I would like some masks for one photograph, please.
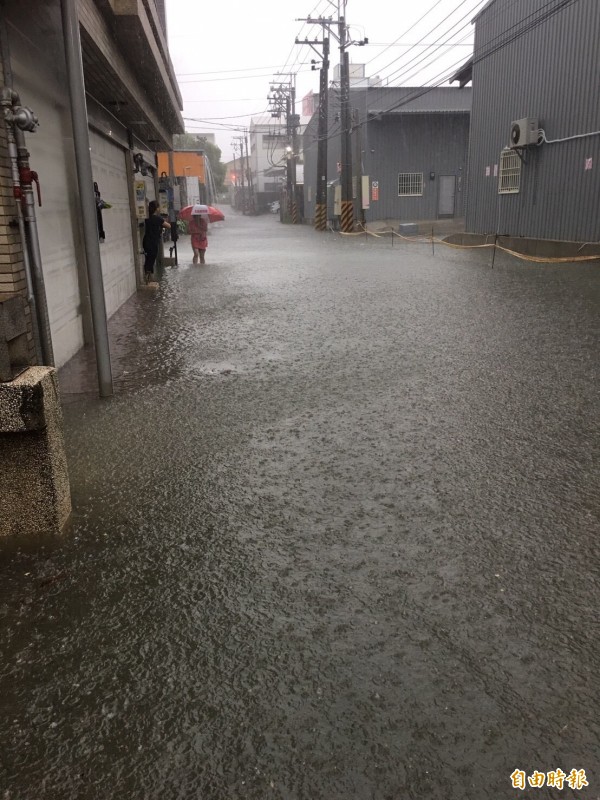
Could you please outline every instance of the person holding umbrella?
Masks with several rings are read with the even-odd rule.
[[[208,206],[201,204],[195,204],[192,209],[190,218],[189,229],[191,236],[191,242],[194,254],[193,261],[194,264],[205,264],[205,252],[208,246],[208,240],[207,236],[208,226]]]
[[[149,202],[148,211],[149,215],[145,222],[145,231],[142,244],[145,255],[145,260],[144,267],[146,283],[150,283],[159,249],[163,228],[170,229],[171,225],[158,214],[159,207],[157,201],[154,200]]]

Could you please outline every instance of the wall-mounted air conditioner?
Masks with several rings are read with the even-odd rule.
[[[539,123],[537,118],[525,118],[513,122],[511,126],[510,135],[510,148],[515,149],[522,148],[533,145],[537,145],[539,140]]]

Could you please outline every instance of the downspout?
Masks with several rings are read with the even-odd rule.
[[[91,165],[88,122],[78,15],[74,0],[61,0],[61,7],[67,74],[71,104],[71,113],[85,249],[99,389],[100,397],[110,397],[113,393],[112,373],[108,335],[104,288],[98,236],[96,205],[93,190],[93,177]]]
[[[8,119],[14,117],[14,105],[20,105],[18,95],[12,92],[12,74],[5,16],[1,14],[0,25],[0,57],[2,64],[5,84],[1,94],[1,104],[6,123],[7,138],[17,216],[27,287],[27,300],[32,313],[32,324],[36,363],[42,365],[53,365],[53,356],[49,322],[41,260],[37,264],[35,282],[32,273],[29,238],[26,231],[22,202],[21,185],[18,162],[18,145],[26,152],[23,133]],[[32,232],[37,235],[37,225]],[[44,330],[44,337],[40,335]]]

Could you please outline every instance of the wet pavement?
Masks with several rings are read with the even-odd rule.
[[[74,506],[73,528],[59,541],[3,543],[0,558],[0,796],[1,800],[228,799],[360,800],[600,797],[599,718],[600,404],[598,379],[600,266],[533,266],[499,256],[492,271],[488,254],[362,240],[280,225],[276,217],[229,217],[211,236],[206,267],[192,267],[184,244],[180,268],[168,270],[158,290],[142,290],[111,322],[117,396],[109,402],[96,399],[84,354],[61,373]],[[590,788],[520,792],[510,786],[514,769],[547,771],[585,769]]]

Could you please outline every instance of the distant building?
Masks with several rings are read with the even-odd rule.
[[[268,203],[278,199],[282,186],[285,182],[287,157],[286,147],[290,144],[290,139],[287,133],[285,122],[267,115],[252,118],[249,131],[249,144],[250,150],[248,162],[257,202],[258,209],[265,209]],[[248,183],[248,170],[244,170],[245,184]]]
[[[366,87],[349,89],[353,123],[351,141],[355,219],[360,219],[363,212],[365,221],[384,220],[418,221],[457,217],[464,215],[471,100],[472,89],[412,87]],[[329,217],[334,217],[334,187],[340,183],[340,89],[331,89],[329,98],[328,149]],[[313,221],[316,195],[318,113],[315,113],[306,128],[304,135],[304,195],[305,219]]]
[[[366,66],[363,64],[351,64],[349,65],[350,77],[350,88],[357,88],[376,87],[381,85],[381,80],[379,76],[370,77],[366,77]],[[333,83],[339,85],[341,76],[341,68],[338,63],[334,68],[333,73]]]
[[[600,107],[598,100],[600,5],[597,0],[587,0],[551,7],[547,0],[491,0],[475,18],[474,57],[454,76],[459,83],[473,82],[473,103],[469,157],[469,184],[466,222],[468,232],[588,242],[600,240]],[[522,148],[510,149],[521,142]]]

